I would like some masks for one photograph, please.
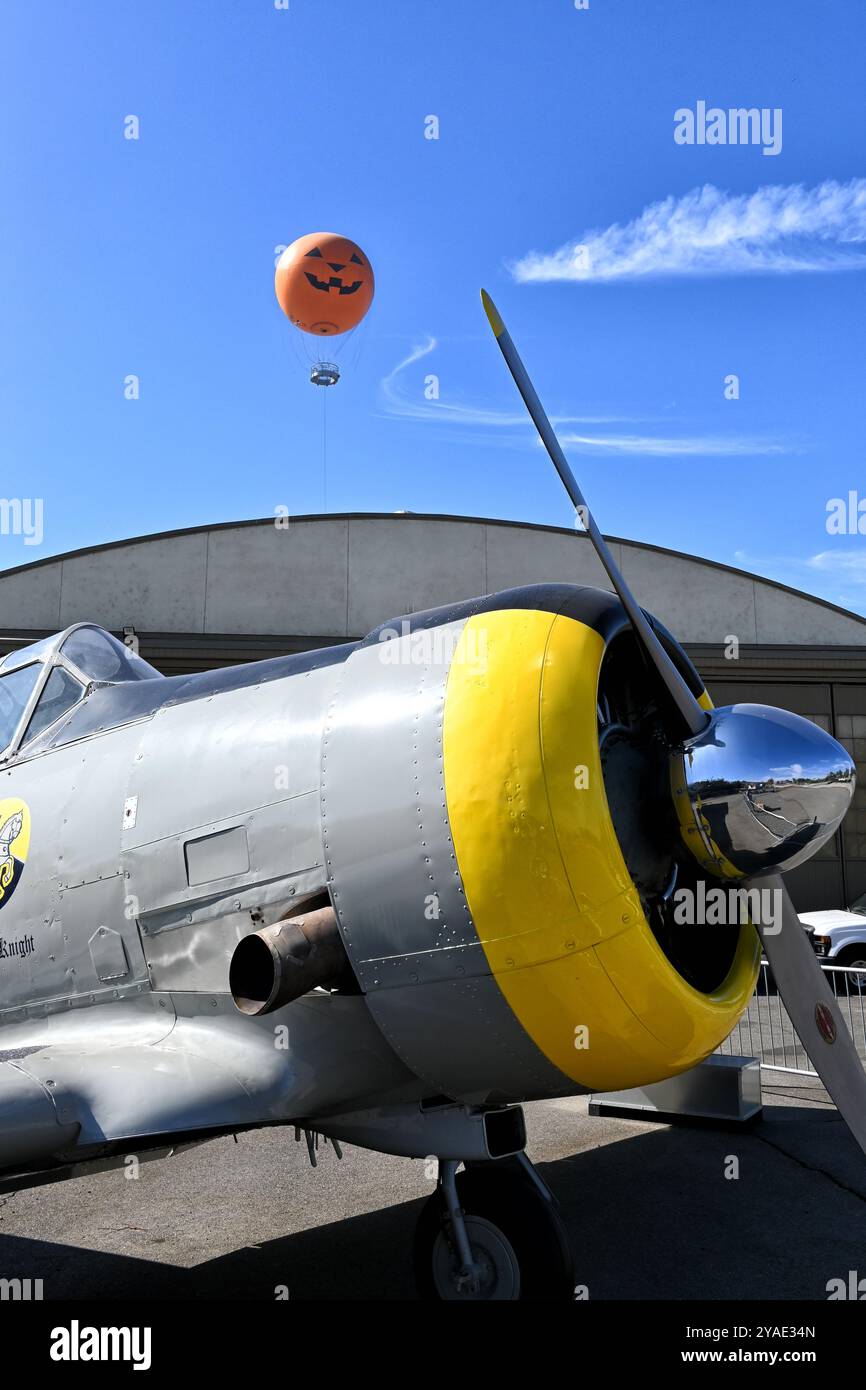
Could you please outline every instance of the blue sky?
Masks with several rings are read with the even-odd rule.
[[[863,461],[866,214],[862,56],[866,48],[866,7],[843,0],[730,0],[722,7],[682,0],[595,0],[582,12],[569,0],[290,0],[286,11],[269,0],[91,0],[87,6],[9,2],[0,19],[0,192],[0,407],[4,494],[44,498],[44,544],[0,536],[0,567],[134,534],[323,507],[322,392],[307,383],[304,347],[273,299],[274,249],[311,230],[330,229],[355,237],[376,265],[377,296],[366,324],[342,349],[343,382],[327,395],[328,509],[433,511],[571,525],[569,503],[527,424],[478,304],[481,284],[493,294],[536,382],[603,530],[749,568],[866,613],[866,536],[827,534],[827,501],[866,489]],[[782,146],[676,144],[674,112],[701,101],[718,108],[782,108]],[[570,274],[571,250],[588,247],[590,273]],[[124,399],[124,378],[140,377],[140,400]],[[739,376],[740,399],[724,399],[726,375]],[[140,139],[124,139],[126,116],[139,117]],[[439,139],[425,139],[425,117],[438,117]],[[428,375],[438,377],[439,400],[424,398]]]

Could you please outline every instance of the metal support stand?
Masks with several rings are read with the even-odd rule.
[[[701,1064],[673,1078],[644,1087],[592,1095],[589,1104],[590,1115],[629,1117],[664,1122],[688,1120],[743,1126],[751,1123],[762,1113],[761,1072],[757,1059],[714,1054]]]

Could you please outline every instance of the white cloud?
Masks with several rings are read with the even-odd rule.
[[[561,445],[585,453],[661,456],[669,457],[778,455],[787,452],[782,445],[764,440],[745,437],[706,436],[700,437],[660,437],[644,435],[625,435],[596,437],[565,433],[559,436]]]
[[[418,344],[382,379],[381,388],[389,414],[411,419],[448,421],[452,423],[488,426],[501,426],[512,427],[526,425],[526,414],[514,413],[510,414],[459,404],[426,399],[419,392],[414,399],[408,397],[400,389],[398,378],[404,371],[435,351],[439,345],[437,339],[429,334],[426,342]]]
[[[820,552],[808,559],[807,564],[811,568],[834,575],[854,583],[866,583],[866,547],[862,550],[845,550]]]
[[[574,281],[605,281],[656,276],[697,276],[866,269],[866,179],[856,178],[842,184],[830,179],[809,190],[800,185],[762,187],[750,195],[732,195],[708,184],[679,198],[671,197],[650,205],[633,221],[590,231],[552,253],[530,252],[510,268],[519,282]]]
[[[461,403],[424,398],[420,393],[411,398],[401,391],[398,378],[408,368],[434,352],[440,344],[432,335],[428,335],[427,341],[417,345],[382,379],[381,388],[389,414],[420,420],[483,427],[532,430],[531,421],[524,409],[508,412]],[[558,416],[551,419],[555,426],[587,424],[622,424],[623,416]]]
[[[568,428],[578,426],[621,425],[634,422],[625,417],[560,415],[550,417],[564,448],[572,448],[576,453],[606,455],[642,455],[655,457],[734,456],[774,455],[788,452],[783,446],[771,441],[734,436],[660,437],[644,434],[591,435]],[[457,402],[427,400],[419,390],[413,398],[401,390],[400,377],[404,371],[433,353],[439,344],[431,334],[427,340],[417,345],[382,379],[381,388],[388,414],[406,419],[509,431],[521,443],[539,442],[527,412],[523,410],[508,412]]]

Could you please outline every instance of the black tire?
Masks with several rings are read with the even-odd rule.
[[[457,1189],[473,1251],[485,1267],[485,1285],[475,1293],[461,1292],[447,1277],[447,1268],[456,1269],[456,1253],[446,1236],[445,1203],[439,1190],[428,1199],[419,1217],[415,1235],[414,1260],[416,1281],[421,1299],[436,1301],[573,1301],[575,1272],[565,1226],[555,1204],[545,1199],[521,1168],[513,1169],[504,1159],[501,1164],[480,1164],[457,1174]]]
[[[832,963],[842,966],[850,967],[855,965],[862,966],[862,973],[859,978],[855,976],[837,977],[839,984],[838,994],[844,998],[846,990],[846,985],[842,983],[843,978],[847,983],[847,991],[850,995],[866,993],[866,946],[855,946],[842,949]]]

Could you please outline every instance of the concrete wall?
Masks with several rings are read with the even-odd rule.
[[[360,636],[388,617],[524,583],[558,580],[609,587],[586,536],[566,531],[500,522],[401,515],[301,518],[278,530],[272,522],[222,527],[124,543],[0,573],[0,611],[7,631],[54,631],[85,619],[115,630],[131,625],[141,632],[173,634],[237,634],[339,638]],[[685,643],[721,643],[732,633],[744,644],[866,645],[866,621],[766,581],[686,556],[614,539],[611,550],[640,599]]]

